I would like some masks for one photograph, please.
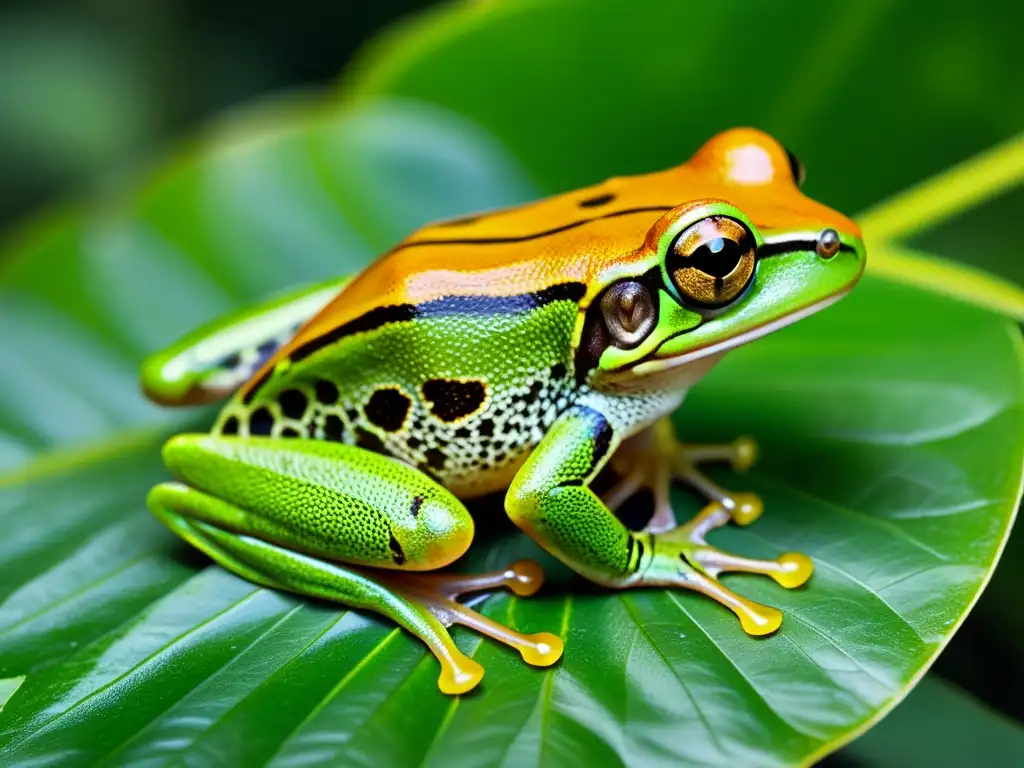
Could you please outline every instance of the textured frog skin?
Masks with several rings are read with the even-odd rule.
[[[392,455],[421,469],[461,496],[505,488],[523,457],[570,402],[577,390],[571,353],[571,337],[583,286],[569,283],[541,293],[499,298],[443,299],[419,306],[415,320],[384,318],[380,325],[339,338],[309,354],[297,347],[286,369],[227,405],[214,430],[222,434],[312,438],[353,444]]]
[[[178,479],[151,491],[148,505],[162,522],[225,567],[253,582],[382,612],[425,641],[441,663],[440,689],[459,694],[478,684],[484,670],[457,650],[444,626],[460,622],[517,649],[527,663],[546,666],[560,658],[562,641],[550,633],[527,635],[495,623],[455,601],[460,594],[503,586],[525,597],[541,587],[540,567],[526,561],[484,575],[416,575],[451,564],[469,548],[475,525],[461,499],[507,488],[504,511],[533,540],[584,577],[612,588],[659,584],[698,591],[732,609],[748,634],[771,634],[782,622],[781,612],[734,594],[717,580],[722,571],[760,572],[788,589],[805,584],[814,567],[798,552],[763,561],[719,551],[705,542],[706,533],[730,522],[748,525],[762,513],[759,498],[724,490],[697,469],[700,462],[725,460],[742,471],[757,455],[752,440],[692,447],[678,442],[666,417],[726,351],[823,308],[850,290],[864,268],[864,250],[856,224],[799,192],[799,165],[775,140],[758,131],[737,128],[714,137],[685,164],[659,173],[625,177],[521,207],[430,225],[411,235],[359,275],[300,291],[209,325],[145,362],[142,385],[153,399],[169,404],[209,402],[230,396],[209,434],[175,436],[164,448],[164,461]],[[687,481],[710,502],[692,521],[678,526],[667,497],[672,480]],[[642,530],[629,530],[614,512],[624,499],[644,486],[654,493],[654,513]],[[618,483],[602,498],[589,487],[612,457]]]

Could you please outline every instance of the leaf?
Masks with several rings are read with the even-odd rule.
[[[1024,729],[1020,724],[994,712],[972,698],[956,686],[930,674],[885,721],[848,747],[849,754],[864,765],[894,768],[948,766],[975,764],[986,765],[1015,764],[1024,752]]]
[[[0,680],[0,711],[2,711],[5,703],[17,690],[24,681],[24,676],[19,677],[9,678]]]
[[[435,661],[411,638],[375,617],[257,588],[204,561],[151,519],[142,505],[147,488],[166,476],[157,454],[163,435],[205,418],[151,409],[135,392],[135,370],[141,355],[215,314],[297,282],[355,269],[422,220],[524,200],[536,194],[517,167],[485,132],[439,108],[366,101],[358,108],[288,104],[239,118],[127,196],[44,222],[14,238],[0,275],[0,459],[8,466],[0,481],[0,676],[28,675],[0,715],[0,762],[7,764],[345,764],[788,764],[813,761],[856,735],[898,702],[946,643],[987,581],[1006,537],[1020,490],[1024,424],[1020,333],[989,313],[870,277],[837,307],[727,357],[678,414],[679,430],[699,440],[755,434],[765,457],[747,477],[720,474],[721,482],[763,493],[768,512],[754,527],[719,531],[716,543],[756,557],[796,548],[814,556],[819,571],[806,589],[791,593],[752,577],[735,576],[730,585],[787,613],[782,631],[762,641],[747,638],[725,610],[693,594],[651,590],[609,594],[574,581],[500,520],[500,500],[482,503],[480,517],[492,519],[464,567],[486,567],[523,555],[540,557],[554,577],[546,594],[527,600],[489,596],[483,611],[527,631],[557,630],[567,639],[564,661],[546,672],[528,668],[506,650],[462,632],[456,641],[488,669],[481,692],[455,700],[438,694]],[[552,6],[563,27],[527,15],[541,59],[557,46],[607,50],[610,33],[637,41],[644,16],[566,13]],[[490,38],[456,59],[470,90],[507,51]],[[529,113],[531,90],[494,81],[478,98],[519,101],[511,116]],[[679,78],[686,59],[675,50],[650,66]],[[617,136],[622,163],[635,145],[650,158],[668,150]],[[592,123],[596,143],[625,127],[614,114],[608,124]],[[553,155],[565,126],[557,120],[537,156]],[[552,189],[553,168],[540,169],[527,157],[529,174]],[[503,21],[532,7],[498,4],[490,12]],[[576,141],[566,145],[568,169],[588,160]],[[472,5],[450,24],[483,23]],[[682,518],[697,506],[681,493],[673,499]],[[568,66],[584,91],[594,87],[587,71]],[[606,172],[610,156],[595,163],[590,182]],[[682,138],[662,135],[675,152]]]

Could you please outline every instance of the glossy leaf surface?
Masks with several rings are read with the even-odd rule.
[[[373,617],[256,588],[208,563],[152,520],[142,504],[148,487],[165,476],[157,452],[165,434],[209,415],[160,412],[136,394],[135,367],[143,354],[217,313],[292,284],[356,269],[423,220],[524,200],[537,193],[499,144],[471,124],[433,107],[385,103],[315,114],[284,105],[224,129],[125,199],[39,225],[13,243],[0,273],[0,353],[8,366],[0,384],[0,674],[8,698],[0,714],[0,762],[48,764],[327,764],[364,765],[775,764],[807,762],[849,738],[899,699],[957,627],[993,568],[1016,506],[1024,447],[1024,386],[1019,331],[996,316],[922,292],[869,279],[835,308],[729,356],[691,396],[676,418],[681,434],[698,439],[757,436],[764,458],[746,477],[719,476],[720,481],[763,494],[768,512],[752,528],[721,530],[713,542],[755,557],[802,549],[819,567],[809,587],[791,593],[752,577],[733,577],[732,588],[786,612],[783,630],[764,641],[750,639],[723,609],[692,594],[650,590],[608,595],[574,580],[502,521],[499,501],[478,504],[485,529],[464,568],[496,566],[523,555],[541,558],[554,578],[545,594],[525,601],[498,594],[485,600],[484,611],[527,631],[561,631],[567,642],[563,662],[543,673],[470,633],[457,633],[458,643],[488,669],[480,692],[457,700],[436,691],[436,662],[412,639]],[[676,162],[704,138],[702,134],[667,161],[614,148],[622,164]],[[600,13],[581,26],[581,45],[610,30]],[[695,501],[681,492],[674,498],[680,519],[696,511]],[[549,189],[558,185],[526,155],[530,175]],[[597,163],[589,182],[609,172]],[[494,45],[476,48],[483,62]]]

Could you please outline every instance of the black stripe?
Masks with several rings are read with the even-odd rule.
[[[347,336],[377,329],[385,325],[422,318],[441,317],[461,314],[477,316],[486,316],[523,312],[558,301],[569,301],[578,302],[586,294],[586,286],[581,283],[572,282],[551,286],[537,292],[506,296],[450,296],[428,301],[420,305],[404,304],[376,308],[298,347],[289,356],[293,363],[301,361],[323,348]]]
[[[771,257],[799,251],[817,251],[817,239],[807,239],[805,240],[798,240],[782,241],[771,243],[765,243],[758,249],[756,254],[758,259]],[[840,244],[840,251],[855,252],[855,248],[847,244]]]
[[[577,282],[570,282],[554,285],[536,292],[504,296],[450,296],[428,301],[416,307],[418,318],[446,316],[461,314],[487,316],[525,312],[558,301],[566,301],[579,302],[587,292],[585,284]]]
[[[322,348],[346,336],[362,332],[367,332],[388,324],[408,321],[414,319],[418,316],[417,307],[410,304],[400,304],[376,308],[302,345],[292,352],[289,357],[293,362],[297,362],[305,358]]]
[[[632,533],[627,532],[627,554],[626,571],[630,570],[636,541]]]
[[[245,394],[242,399],[242,404],[247,405],[251,403],[256,393],[266,382],[274,370],[269,368],[263,372],[258,379]]]
[[[634,572],[639,571],[640,567],[641,567],[645,549],[642,541],[637,538],[636,543],[638,552],[637,555],[636,567],[634,568]]]
[[[478,238],[432,239],[416,240],[399,244],[391,252],[395,252],[405,249],[430,245],[500,244],[523,242],[542,238],[586,225],[594,221],[642,213],[663,213],[670,210],[676,206],[652,206],[625,209],[586,219],[580,220],[545,231],[524,235],[500,237]]]

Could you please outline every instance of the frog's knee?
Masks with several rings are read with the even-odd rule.
[[[161,453],[164,464],[173,472],[178,467],[187,465],[190,458],[200,458],[202,454],[202,441],[207,435],[186,433],[173,436],[167,440],[162,448]]]
[[[510,520],[521,529],[527,531],[532,530],[539,512],[542,498],[547,488],[530,477],[522,475],[516,477],[506,493],[505,500],[505,507],[506,513]]]

